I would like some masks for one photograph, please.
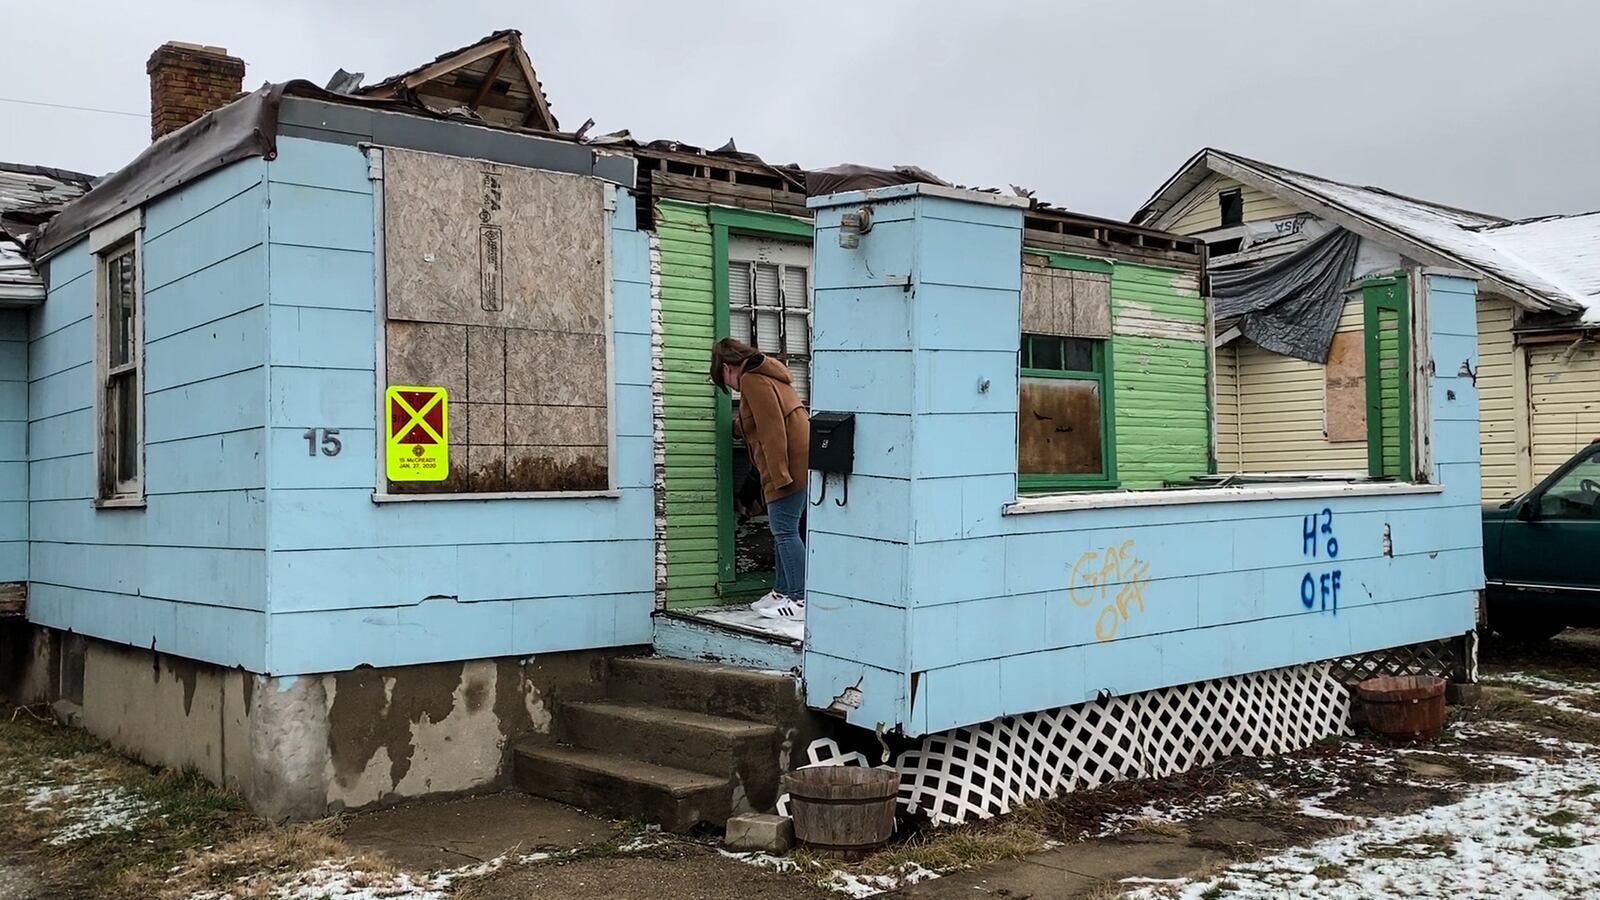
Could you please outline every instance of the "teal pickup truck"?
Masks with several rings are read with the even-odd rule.
[[[1536,641],[1549,639],[1568,626],[1600,626],[1600,443],[1598,439],[1521,497],[1499,504],[1485,504],[1483,520],[1488,625],[1507,639]]]

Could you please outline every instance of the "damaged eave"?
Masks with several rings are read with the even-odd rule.
[[[1578,306],[1562,299],[1548,297],[1465,261],[1448,255],[1376,220],[1333,204],[1316,194],[1285,183],[1230,157],[1207,151],[1204,162],[1211,171],[1267,193],[1289,199],[1306,210],[1344,229],[1399,250],[1405,255],[1422,264],[1450,269],[1466,269],[1481,278],[1510,300],[1528,309],[1579,312]]]

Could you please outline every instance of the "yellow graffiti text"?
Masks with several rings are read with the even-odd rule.
[[[1121,624],[1127,622],[1133,615],[1144,611],[1144,591],[1148,581],[1149,563],[1139,559],[1134,550],[1134,541],[1130,539],[1099,552],[1092,551],[1084,553],[1073,566],[1068,587],[1069,599],[1080,608],[1102,607],[1095,620],[1095,636],[1098,641],[1109,641],[1114,639]]]

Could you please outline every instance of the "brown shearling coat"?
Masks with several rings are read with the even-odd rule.
[[[758,356],[747,362],[738,387],[740,398],[738,424],[752,461],[760,473],[765,501],[769,503],[806,488],[808,475],[809,433],[809,415],[793,387],[793,376],[782,363],[770,357]]]

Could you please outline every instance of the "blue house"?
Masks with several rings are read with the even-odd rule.
[[[295,83],[261,89],[167,136],[36,234],[29,249],[49,291],[34,308],[0,312],[12,414],[27,423],[25,494],[6,533],[26,545],[27,619],[12,696],[45,702],[154,763],[193,765],[272,815],[297,816],[514,783],[545,796],[684,827],[776,803],[778,777],[820,736],[898,742],[907,803],[948,821],[988,814],[1076,783],[1171,771],[1226,753],[1284,750],[1343,728],[1343,696],[1325,661],[1411,643],[1468,638],[1480,585],[1473,281],[1427,268],[1394,274],[1407,335],[1392,369],[1411,415],[1410,479],[1300,479],[1242,486],[1212,481],[1210,321],[1194,242],[926,181],[814,196],[812,408],[854,415],[853,471],[812,474],[810,613],[801,645],[727,620],[657,610],[659,362],[661,240],[644,229],[635,153]],[[978,762],[955,746],[980,740],[999,772],[1039,733],[1065,748],[973,801]],[[1120,723],[1118,759],[1086,762],[1071,733],[1088,716]],[[458,68],[493,86],[498,56],[467,48]],[[1181,691],[1211,698],[1176,712]]]

